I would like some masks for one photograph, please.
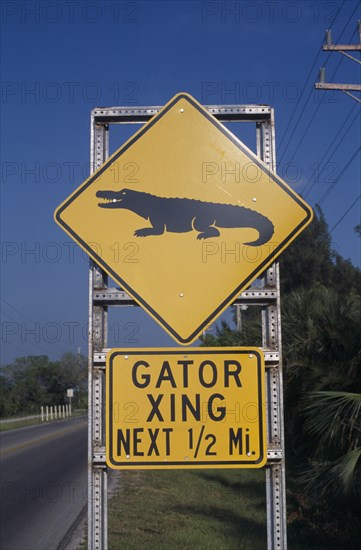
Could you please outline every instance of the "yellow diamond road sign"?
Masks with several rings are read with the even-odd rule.
[[[106,457],[108,466],[115,469],[200,468],[260,468],[266,463],[266,454],[264,390],[265,384],[263,353],[259,349],[247,348],[208,348],[204,351],[200,348],[114,349],[107,355],[106,384]]]
[[[192,97],[183,93],[177,95],[117,151],[67,199],[56,209],[55,220],[107,273],[161,324],[175,340],[182,344],[191,343],[286,247],[312,220],[312,210],[296,193]]]

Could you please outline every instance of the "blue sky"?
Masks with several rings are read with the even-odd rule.
[[[360,221],[360,201],[340,220],[360,194],[360,104],[340,92],[313,91],[319,68],[326,63],[326,79],[330,82],[359,83],[359,65],[336,52],[329,54],[321,50],[325,29],[331,26],[335,43],[357,43],[356,23],[361,18],[360,3],[353,0],[321,1],[138,1],[134,2],[98,1],[3,1],[1,5],[2,39],[2,171],[1,194],[2,267],[1,296],[2,350],[1,363],[6,364],[18,356],[44,354],[55,360],[65,351],[86,353],[87,289],[88,266],[86,257],[53,222],[53,211],[88,175],[90,110],[98,106],[127,105],[162,105],[180,91],[188,92],[203,104],[271,104],[275,108],[278,172],[297,191],[309,190],[306,199],[313,207],[320,199],[330,229],[338,223],[332,234],[333,248],[360,267],[360,241],[353,229]],[[112,345],[174,346],[174,341],[139,308],[124,308],[110,313],[110,340]],[[253,149],[255,140],[253,125],[238,125],[233,131]],[[133,127],[111,131],[111,151],[116,150]]]

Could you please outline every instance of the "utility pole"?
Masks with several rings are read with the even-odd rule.
[[[332,30],[326,30],[326,44],[322,46],[323,51],[335,52],[337,51],[357,63],[361,64],[361,61],[347,52],[352,51],[361,51],[361,19],[358,22],[358,30],[359,44],[349,44],[343,45],[337,44],[333,44],[332,39]],[[351,91],[361,91],[361,85],[359,84],[326,83],[325,67],[321,67],[319,75],[319,82],[315,83],[315,89],[332,90],[339,90],[346,94],[361,104],[361,99],[349,92]]]

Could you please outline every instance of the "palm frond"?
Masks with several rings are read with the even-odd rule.
[[[317,438],[321,444],[332,445],[338,446],[341,452],[347,450],[352,450],[358,446],[361,438],[361,394],[338,391],[316,391],[308,393],[304,399],[304,405],[302,413],[306,418],[305,423],[305,431]]]
[[[310,496],[321,498],[348,498],[352,497],[361,498],[361,446],[344,455],[336,461],[329,463],[312,463],[312,467],[303,474],[300,479],[305,485],[306,490]]]

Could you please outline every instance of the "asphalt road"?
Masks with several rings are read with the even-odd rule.
[[[86,504],[87,482],[87,422],[84,418],[66,420],[13,430],[0,434],[1,461],[0,466],[1,481],[0,510],[1,521],[0,532],[0,550],[56,550]]]

